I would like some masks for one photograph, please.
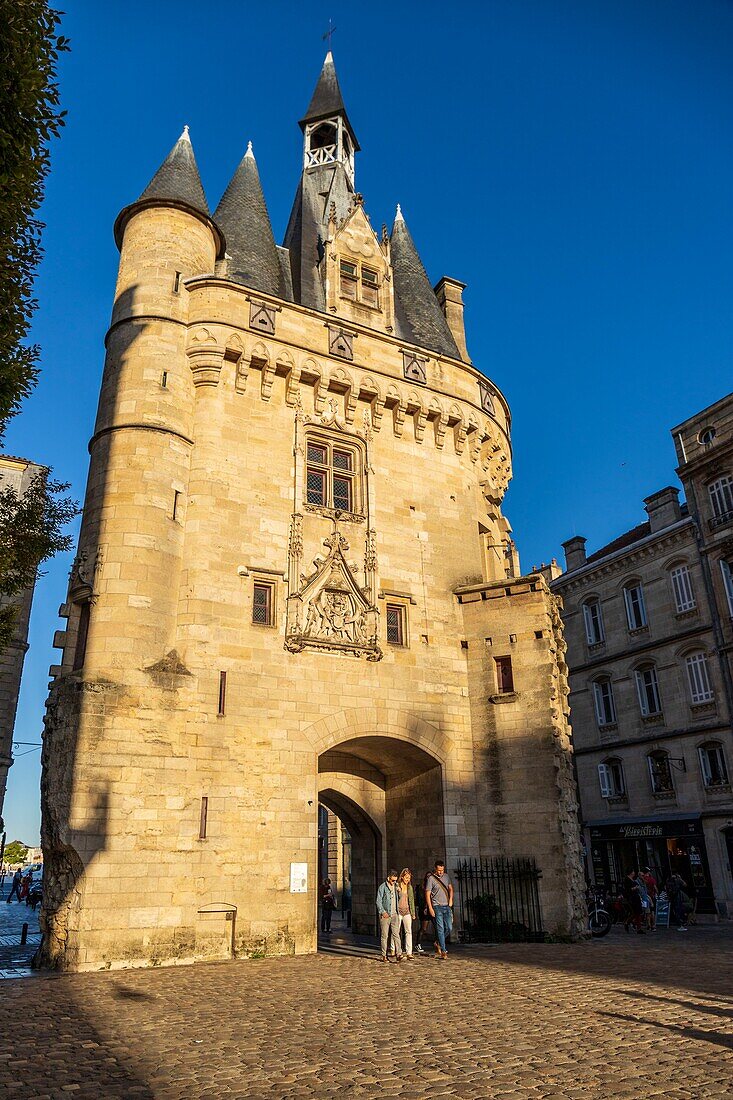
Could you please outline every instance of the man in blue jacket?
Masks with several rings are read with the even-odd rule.
[[[398,953],[393,961],[401,961],[399,933],[399,920],[396,889],[396,884],[398,877],[398,872],[391,868],[385,882],[380,885],[377,893],[376,904],[379,916],[381,939],[381,961],[386,963],[390,930],[392,930],[393,937]]]

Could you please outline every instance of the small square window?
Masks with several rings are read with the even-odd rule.
[[[405,608],[397,604],[388,604],[386,608],[387,639],[388,643],[397,646],[406,646],[405,614]]]
[[[253,588],[253,601],[252,622],[257,625],[272,626],[274,622],[274,585],[266,582],[255,582]]]

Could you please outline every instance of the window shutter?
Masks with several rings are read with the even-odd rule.
[[[583,610],[586,636],[588,644],[594,644],[593,627],[589,604],[583,604]]]
[[[723,580],[729,608],[730,615],[733,617],[733,564],[726,560],[721,560],[720,564],[723,576]]]
[[[601,796],[607,798],[612,796],[612,786],[610,769],[608,765],[604,763],[598,764],[598,771]]]
[[[687,566],[680,566],[672,570],[671,576],[673,585],[677,613],[684,612],[695,608],[695,600],[692,588],[690,575]]]
[[[712,774],[707,750],[701,746],[698,750],[703,781],[705,786],[710,786],[712,779]]]
[[[706,658],[704,653],[696,653],[686,657],[686,663],[691,701],[695,705],[713,699],[713,692],[710,683]]]

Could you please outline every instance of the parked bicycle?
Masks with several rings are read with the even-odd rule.
[[[588,900],[588,926],[592,936],[598,938],[605,936],[610,930],[612,922],[611,916],[605,908],[605,902],[603,896],[597,893],[589,893]]]

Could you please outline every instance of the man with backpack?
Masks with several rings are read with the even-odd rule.
[[[434,922],[437,938],[435,944],[436,953],[435,957],[439,959],[447,959],[446,938],[451,933],[453,924],[453,885],[446,872],[445,863],[438,859],[434,864],[434,869],[427,877],[425,888],[427,908],[430,915]]]

